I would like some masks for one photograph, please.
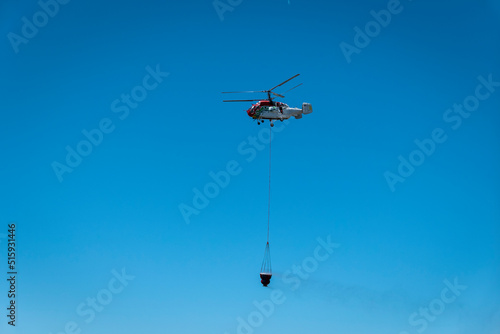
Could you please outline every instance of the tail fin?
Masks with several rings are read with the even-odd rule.
[[[309,103],[303,103],[302,106],[302,110],[303,114],[308,114],[312,113],[313,109],[312,111],[312,105]]]

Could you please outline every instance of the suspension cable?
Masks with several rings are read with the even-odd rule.
[[[267,243],[269,243],[269,235],[270,215],[271,195],[271,152],[272,132],[272,128],[270,124],[270,135],[269,140],[270,140],[269,147],[269,178],[268,197],[268,217],[267,236]],[[269,123],[272,124],[271,122]]]

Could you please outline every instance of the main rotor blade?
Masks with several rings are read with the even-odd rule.
[[[236,91],[232,92],[221,92],[224,93],[258,93],[267,92],[265,91]]]
[[[284,94],[296,88],[301,85],[303,84],[301,83],[292,88],[283,93]]]
[[[279,97],[284,98],[284,96],[280,94],[276,93],[275,93],[271,91],[270,93],[274,94],[274,95]]]
[[[296,74],[296,75],[290,78],[276,86],[270,89],[269,91],[271,91],[280,86],[291,80],[296,77],[300,75],[301,74]]]
[[[256,101],[260,101],[263,99],[248,99],[246,100],[223,100],[223,102],[247,102]]]

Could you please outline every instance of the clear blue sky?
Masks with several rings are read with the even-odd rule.
[[[211,1],[72,1],[44,6],[51,15],[43,14],[40,3],[31,1],[0,3],[1,66],[0,79],[0,189],[1,329],[2,333],[255,333],[429,333],[499,333],[500,323],[500,85],[500,1],[458,1],[326,1],[219,1],[219,15]],[[261,287],[258,276],[266,239],[267,210],[268,146],[258,149],[269,125],[258,125],[246,115],[247,103],[222,103],[222,91],[268,89],[297,73],[302,74],[278,92],[304,82],[282,100],[292,107],[311,102],[314,113],[276,126],[272,162],[271,252],[274,275],[268,288]],[[7,325],[6,236],[8,222],[17,223],[17,327]],[[211,173],[226,170],[228,162],[234,173],[206,206],[193,207],[194,191],[212,183]],[[91,152],[79,160],[66,161],[69,149]],[[198,210],[185,220],[179,206]],[[318,247],[329,238],[335,249]],[[421,154],[415,140],[427,145]],[[305,266],[310,273],[299,272],[296,266]],[[464,102],[471,111],[456,109]]]

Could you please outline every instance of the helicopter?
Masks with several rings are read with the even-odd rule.
[[[278,120],[282,121],[291,117],[298,119],[302,118],[302,114],[308,114],[312,113],[312,107],[310,103],[303,103],[301,108],[293,108],[282,102],[274,101],[276,97],[284,98],[284,95],[273,92],[273,90],[281,86],[291,80],[300,75],[301,74],[297,74],[272,88],[267,90],[253,91],[221,92],[224,93],[267,93],[268,98],[267,100],[257,99],[233,100],[223,100],[223,102],[250,102],[259,101],[253,105],[246,111],[249,117],[257,121],[258,124],[264,123],[266,119],[270,121],[271,127],[274,126],[273,120]],[[283,93],[284,94],[303,84],[301,83]],[[274,95],[274,97],[270,95]]]

